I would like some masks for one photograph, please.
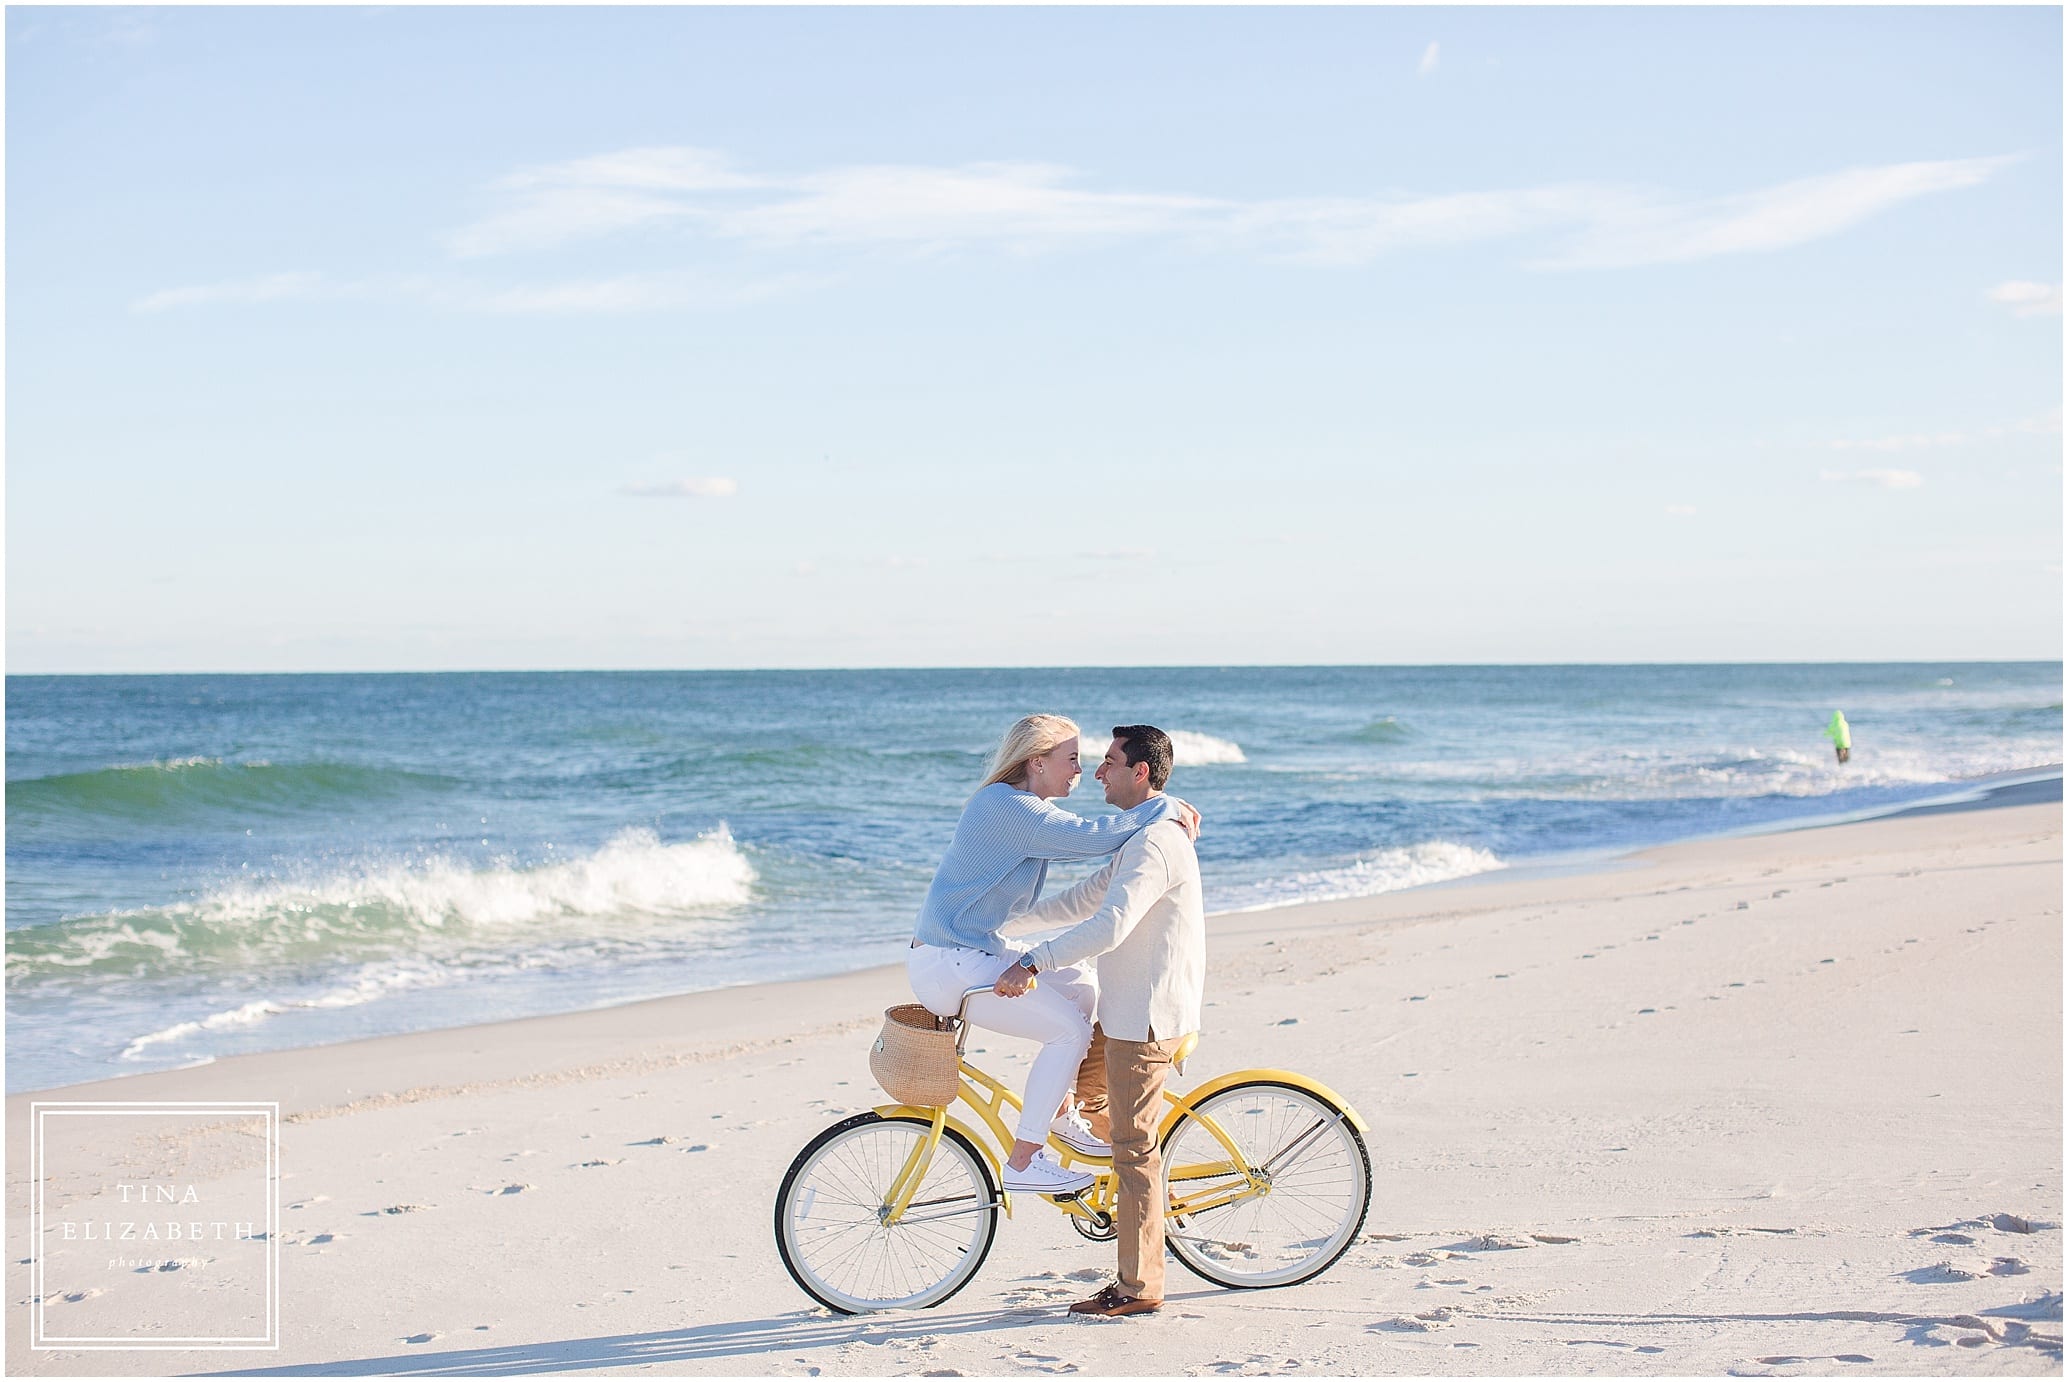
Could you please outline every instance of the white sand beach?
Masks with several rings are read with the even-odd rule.
[[[658,1000],[591,1012],[249,1057],[8,1099],[9,1373],[49,1374],[625,1372],[764,1375],[1685,1374],[2059,1374],[2063,1274],[2061,806],[2025,804],[1677,845],[1580,872],[1519,876],[1213,919],[1205,1040],[1180,1089],[1225,1070],[1271,1065],[1309,1072],[1349,1098],[1369,1123],[1375,1192],[1364,1239],[1319,1281],[1280,1291],[1229,1293],[1171,1266],[1169,1305],[1158,1317],[1088,1322],[1062,1312],[1111,1272],[1112,1247],[1081,1241],[1056,1213],[1023,1202],[972,1286],[933,1311],[846,1318],[816,1308],[786,1277],[770,1238],[771,1198],[795,1150],[835,1119],[886,1101],[868,1079],[865,1050],[884,1006],[906,997],[900,968]],[[46,1099],[277,1099],[283,1111],[280,1348],[273,1353],[30,1350],[28,1105]],[[136,1137],[99,1148],[133,1180],[201,1183],[248,1172],[256,1139],[233,1128],[213,1137]],[[138,1274],[76,1262],[42,1283],[47,1329],[77,1336],[120,1326]],[[1017,1043],[978,1038],[994,1068],[1024,1070]]]

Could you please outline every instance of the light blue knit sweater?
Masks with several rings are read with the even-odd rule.
[[[922,904],[914,935],[924,945],[976,948],[1001,957],[1014,952],[999,936],[1003,925],[1038,899],[1050,861],[1092,858],[1112,853],[1139,831],[1174,814],[1178,801],[1166,795],[1155,796],[1134,809],[1106,817],[1082,817],[1036,796],[999,782],[980,789],[968,802]]]

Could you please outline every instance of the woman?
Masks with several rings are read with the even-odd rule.
[[[1083,818],[1050,803],[1069,794],[1079,775],[1079,727],[1065,716],[1038,714],[1023,718],[1010,729],[994,754],[987,777],[966,805],[922,906],[907,968],[918,1001],[940,1016],[954,1015],[968,988],[991,985],[1024,952],[1001,935],[1004,926],[1038,898],[1050,861],[1094,858],[1113,852],[1139,831],[1175,813],[1196,836],[1198,813],[1180,800],[1161,795],[1115,817]],[[1107,1156],[1111,1150],[1062,1104],[1091,1041],[1098,996],[1094,973],[1068,966],[1043,972],[1036,988],[1012,1000],[988,992],[970,997],[966,1017],[981,1027],[1042,1042],[1029,1075],[1017,1135],[1005,1172],[1004,1189],[1067,1194],[1092,1184],[1092,1175],[1065,1170],[1042,1150],[1051,1133],[1086,1155]]]

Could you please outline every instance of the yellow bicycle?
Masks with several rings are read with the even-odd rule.
[[[1020,1102],[1009,1089],[965,1059],[967,1000],[990,986],[969,989],[953,1022],[959,1077],[958,1103],[967,1103],[989,1135],[988,1141],[944,1106],[884,1105],[831,1126],[800,1151],[782,1181],[773,1215],[777,1248],[792,1278],[812,1298],[840,1314],[932,1306],[948,1299],[975,1277],[994,1243],[1000,1211],[1011,1217],[1011,1196],[998,1187]],[[1247,1289],[1295,1285],[1326,1271],[1356,1240],[1369,1209],[1371,1177],[1364,1122],[1344,1100],[1318,1081],[1283,1070],[1245,1070],[1216,1077],[1182,1095],[1166,1091],[1169,1107],[1157,1134],[1167,1183],[1166,1239],[1171,1252],[1192,1272],[1222,1287]],[[1109,1159],[1087,1157],[1052,1138],[1051,1154],[1096,1174],[1093,1186],[1071,1195],[1038,1196],[1057,1206],[1086,1239],[1109,1242],[1116,1234],[1116,1183]]]

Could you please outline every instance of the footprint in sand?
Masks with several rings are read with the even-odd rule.
[[[1977,1261],[1964,1260],[1960,1262],[1944,1261],[1900,1274],[1901,1278],[1916,1284],[1928,1284],[1951,1283],[1977,1280],[1989,1273],[1988,1265]]]
[[[1411,1316],[1397,1316],[1369,1325],[1367,1329],[1385,1332],[1427,1333],[1450,1327],[1457,1312],[1450,1307],[1441,1307]]]
[[[400,1341],[411,1344],[421,1344],[431,1342],[442,1336],[437,1331],[428,1331],[405,1337]]]
[[[2029,1265],[2017,1257],[1998,1257],[1988,1269],[1989,1274],[1995,1276],[2027,1275],[2031,1269]]]
[[[1563,1245],[1576,1243],[1580,1240],[1575,1237],[1547,1234],[1538,1234],[1534,1233],[1529,1236],[1539,1243],[1553,1245]]]
[[[411,1203],[401,1203],[378,1210],[365,1212],[364,1217],[375,1217],[381,1215],[397,1215],[422,1211],[432,1207],[424,1205]]]
[[[1054,1374],[1074,1372],[1078,1370],[1077,1364],[1067,1362],[1058,1356],[1037,1354],[1030,1351],[1023,1351],[1014,1356],[1016,1362],[1039,1371]]]
[[[65,1302],[77,1303],[103,1295],[105,1291],[100,1288],[89,1288],[83,1290],[66,1293],[61,1297]]]
[[[2006,1213],[1999,1213],[1989,1217],[1988,1225],[2000,1231],[2021,1234],[2031,1234],[2045,1228],[2051,1228],[2056,1226],[2027,1219]]]

